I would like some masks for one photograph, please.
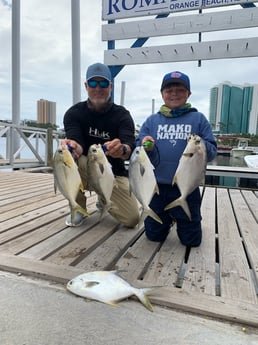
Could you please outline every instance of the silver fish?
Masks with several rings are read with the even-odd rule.
[[[179,198],[168,204],[164,209],[167,210],[177,206],[181,206],[191,221],[191,214],[186,200],[187,196],[193,192],[203,181],[204,183],[207,160],[206,147],[204,141],[197,135],[191,135],[188,140],[187,145],[180,159],[175,175],[173,179],[172,184],[176,183],[180,191],[181,195]]]
[[[54,179],[54,185],[55,193],[57,187],[63,195],[69,202],[71,213],[71,222],[74,223],[75,216],[77,212],[82,213],[85,217],[89,216],[86,210],[81,207],[76,201],[77,195],[80,189],[84,191],[80,175],[79,176],[78,168],[71,154],[67,148],[68,147],[64,148],[60,145],[57,149],[54,155],[53,163]]]
[[[129,180],[130,190],[135,196],[139,202],[142,206],[142,210],[140,222],[146,217],[149,216],[156,220],[157,222],[162,223],[161,219],[159,217],[149,206],[149,204],[155,192],[159,194],[159,190],[154,173],[154,168],[149,159],[148,155],[147,155],[143,146],[137,146],[134,150],[131,156],[129,164]]]
[[[118,301],[125,299],[135,294],[141,302],[148,310],[153,311],[153,308],[147,294],[154,289],[154,287],[142,288],[136,288],[131,285],[118,275],[118,271],[96,271],[94,272],[90,272],[84,273],[74,278],[67,283],[67,289],[71,292],[82,297],[98,301],[115,306],[116,306]]]
[[[111,206],[111,202],[110,200],[115,182],[115,180],[111,165],[108,161],[106,156],[100,144],[94,144],[89,147],[87,158],[87,175],[88,189],[95,191],[98,196],[101,207],[101,214],[100,218],[109,210]]]

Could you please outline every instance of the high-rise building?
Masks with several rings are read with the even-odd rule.
[[[243,133],[258,134],[258,84],[248,85],[250,84],[238,85],[228,82],[224,82],[212,88],[210,92],[210,122],[214,129],[221,133]]]
[[[49,101],[47,100],[41,99],[37,101],[37,122],[45,124],[50,123],[55,125],[56,123],[56,102]]]

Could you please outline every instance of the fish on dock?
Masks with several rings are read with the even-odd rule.
[[[148,310],[153,311],[153,307],[147,295],[156,287],[138,288],[134,287],[125,280],[118,275],[118,271],[96,271],[94,272],[90,272],[84,273],[74,278],[68,282],[66,286],[69,291],[79,296],[98,301],[114,306],[117,306],[117,302],[127,298],[133,295],[137,296],[141,302]]]
[[[136,198],[142,206],[142,210],[140,222],[148,216],[152,217],[155,220],[160,223],[162,223],[162,221],[159,217],[149,206],[150,201],[155,193],[159,194],[159,190],[154,173],[154,167],[150,161],[148,156],[143,146],[137,146],[134,150],[131,156],[129,164],[129,169],[128,171],[129,175],[129,179],[130,191],[134,194]]]
[[[206,147],[204,142],[200,136],[192,134],[188,139],[187,145],[179,161],[179,164],[172,182],[172,186],[176,183],[180,191],[181,196],[172,202],[168,204],[164,209],[167,210],[177,206],[181,206],[191,221],[191,215],[190,210],[188,206],[186,198],[190,194],[202,183],[204,183],[205,178],[205,174],[207,162],[207,158]]]
[[[62,146],[60,145],[57,149],[54,155],[53,161],[54,183],[54,188],[56,193],[57,188],[68,201],[69,203],[71,214],[71,223],[74,223],[75,216],[77,212],[81,213],[86,217],[90,216],[89,215],[86,210],[81,207],[76,201],[76,197],[80,189],[83,193],[84,190],[80,175],[76,164],[67,146]]]
[[[111,202],[110,200],[115,182],[115,178],[112,169],[111,165],[108,160],[100,144],[94,144],[89,147],[87,158],[87,178],[88,188],[91,192],[93,189],[98,196],[99,202],[101,206],[101,213],[100,220],[106,212],[111,208]]]

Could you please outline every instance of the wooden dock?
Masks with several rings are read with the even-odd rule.
[[[109,214],[99,223],[99,213],[95,210],[96,196],[91,194],[88,199],[88,210],[91,215],[79,228],[70,228],[65,225],[65,218],[69,211],[68,203],[60,193],[54,194],[53,174],[18,171],[9,172],[0,171],[0,270],[35,276],[65,284],[71,278],[85,271],[118,269],[124,271],[120,274],[135,286],[162,286],[151,294],[151,300],[154,304],[250,326],[258,327],[258,308],[257,303],[258,283],[258,192],[246,189],[207,187],[203,188],[202,210],[203,222],[203,242],[199,248],[187,248],[181,245],[173,227],[165,243],[157,243],[146,240],[143,225],[131,230],[120,226]]]

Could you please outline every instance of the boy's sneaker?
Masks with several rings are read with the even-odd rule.
[[[80,213],[78,211],[75,216],[74,223],[71,223],[71,214],[67,216],[66,221],[66,225],[70,227],[77,227],[81,225],[84,221],[86,217]]]

